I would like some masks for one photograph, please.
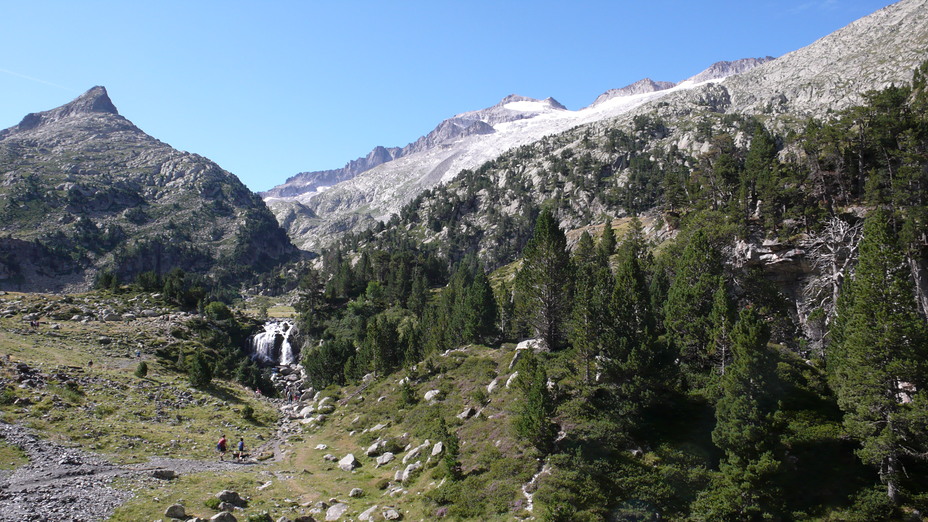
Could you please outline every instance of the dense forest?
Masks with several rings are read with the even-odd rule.
[[[520,407],[510,423],[527,453],[550,467],[534,498],[544,520],[660,519],[731,520],[777,519],[888,520],[928,510],[928,398],[925,394],[928,357],[924,279],[928,238],[928,97],[928,63],[916,70],[912,84],[866,94],[866,102],[825,121],[811,120],[786,132],[775,120],[706,112],[691,129],[712,147],[696,157],[654,140],[679,132],[654,115],[637,116],[631,129],[582,130],[573,148],[563,136],[518,149],[417,198],[389,223],[343,240],[300,278],[300,328],[307,340],[303,364],[316,387],[356,383],[369,373],[382,376],[414,366],[433,355],[468,344],[493,346],[536,339],[519,364]],[[753,237],[804,242],[812,269],[797,295],[787,295],[761,268],[732,262],[732,244]],[[569,248],[564,223],[604,224],[595,237],[585,230]],[[453,507],[461,495],[482,493],[454,486],[429,501]],[[671,239],[655,242],[637,216],[652,215]],[[545,172],[529,176],[523,165],[544,147]],[[455,468],[451,481],[466,485],[468,472]],[[520,211],[518,217],[498,211],[510,202]]]

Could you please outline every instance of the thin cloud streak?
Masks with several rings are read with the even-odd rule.
[[[13,76],[54,87],[65,90],[71,92],[76,92],[74,89],[67,87],[51,82],[36,78],[26,75],[12,71],[0,68],[0,72]]]

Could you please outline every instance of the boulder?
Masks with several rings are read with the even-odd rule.
[[[476,412],[476,410],[475,409],[471,407],[467,407],[460,413],[456,415],[456,417],[462,420],[464,420],[468,419],[473,416]]]
[[[492,394],[492,393],[496,388],[498,386],[499,380],[498,378],[494,378],[491,382],[491,383],[487,385],[486,389],[488,394]]]
[[[384,452],[381,456],[377,457],[376,462],[378,467],[385,465],[394,460],[395,456],[392,452]]]
[[[382,439],[379,439],[366,449],[366,456],[372,457],[381,454],[386,446],[386,441]]]
[[[316,522],[316,519],[309,515],[301,515],[294,519],[293,522]]]
[[[358,520],[362,522],[369,522],[374,520],[374,513],[377,511],[378,507],[376,504],[358,515]]]
[[[186,519],[186,514],[184,505],[179,504],[173,504],[166,509],[164,516],[168,518],[179,519]]]
[[[230,490],[224,490],[216,494],[216,498],[221,502],[226,502],[234,506],[239,507],[247,507],[247,502],[237,492]]]
[[[412,449],[404,456],[402,460],[403,464],[405,464],[419,456],[419,454],[431,445],[430,441],[426,440],[423,444]]]
[[[338,461],[338,467],[345,471],[351,471],[360,466],[360,464],[354,456],[354,455],[349,453],[344,457]]]
[[[437,441],[432,448],[431,455],[432,457],[436,457],[440,455],[443,451],[443,444],[441,441]]]
[[[505,386],[508,390],[512,384],[519,374],[518,370],[517,372],[512,373],[508,379],[507,380]]]
[[[353,488],[349,493],[349,497],[355,498],[363,496],[364,494],[363,490],[360,488]]]
[[[212,522],[237,522],[237,518],[228,511],[223,511],[218,513],[209,519]]]
[[[338,457],[331,454],[327,454],[323,456],[323,459],[332,462],[337,462],[339,461]]]
[[[349,508],[348,504],[337,502],[329,507],[326,511],[325,518],[326,521],[337,521],[347,512]]]
[[[236,509],[235,505],[229,502],[220,502],[217,507],[218,510],[223,511],[232,512]]]
[[[517,343],[516,350],[531,350],[536,353],[546,351],[545,346],[541,339],[528,339]]]
[[[400,482],[405,483],[413,477],[415,473],[419,471],[422,467],[421,461],[416,461],[416,462],[407,466],[402,472],[400,478]]]
[[[319,444],[314,448],[317,450],[325,450],[329,447],[325,444]]]
[[[155,470],[150,474],[153,478],[161,480],[172,480],[178,477],[176,472],[172,470],[162,469]],[[173,517],[176,518],[182,518],[180,517]]]
[[[308,418],[313,414],[315,413],[315,408],[312,406],[307,406],[300,410],[298,414],[299,417],[304,418]]]
[[[428,391],[424,394],[424,399],[429,402],[434,401],[440,399],[442,394],[441,390],[436,389]]]
[[[402,520],[402,514],[398,512],[395,508],[390,507],[385,509],[382,513],[384,519],[389,520]]]

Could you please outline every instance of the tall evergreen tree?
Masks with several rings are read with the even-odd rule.
[[[529,350],[520,360],[517,366],[518,375],[515,380],[515,385],[521,396],[521,400],[517,402],[517,409],[513,419],[513,425],[517,435],[528,442],[540,452],[545,455],[550,451],[556,434],[556,426],[552,421],[555,406],[553,398],[547,384],[547,374],[535,355]]]
[[[664,325],[670,340],[680,352],[681,359],[686,365],[703,371],[709,367],[708,349],[710,342],[710,333],[713,329],[709,319],[711,314],[714,295],[719,285],[719,279],[722,273],[722,263],[720,254],[712,245],[703,231],[699,230],[693,234],[677,263],[675,276],[668,291],[667,299],[664,305]]]
[[[547,349],[555,349],[559,347],[565,334],[564,324],[568,316],[571,303],[571,263],[567,249],[566,236],[549,210],[545,209],[540,214],[537,220],[533,236],[523,251],[523,265],[516,278],[517,292],[517,308],[520,316],[543,343]]]
[[[599,267],[594,264],[587,264],[578,268],[575,286],[575,300],[568,326],[568,334],[569,340],[577,355],[579,369],[583,376],[583,380],[587,385],[592,384],[596,358],[603,353],[608,342],[611,322],[610,311],[610,301],[614,280],[609,269],[605,267]]]
[[[476,276],[467,291],[465,310],[464,336],[466,341],[476,343],[489,343],[496,337],[497,328],[496,324],[498,315],[496,300],[488,279],[482,268],[478,267]]]
[[[615,233],[611,223],[611,219],[607,219],[604,224],[604,229],[597,248],[597,254],[603,259],[604,264],[608,264],[609,259],[615,252],[617,243]]]
[[[928,341],[924,319],[919,316],[904,255],[899,247],[888,211],[876,210],[866,219],[859,249],[859,261],[853,277],[840,300],[833,335],[832,355],[828,360],[830,382],[837,395],[839,405],[844,412],[844,421],[849,433],[862,444],[857,453],[864,463],[877,467],[891,502],[898,503],[901,499],[900,483],[903,475],[903,459],[908,456],[924,457],[926,444],[925,428],[911,430],[911,419],[926,416],[924,390],[927,383]]]
[[[615,409],[625,421],[635,422],[644,408],[652,402],[656,376],[655,367],[657,360],[654,318],[650,308],[650,297],[645,276],[638,259],[633,253],[635,248],[625,250],[615,276],[615,283],[609,306],[611,312],[610,331],[610,340],[605,351],[608,361],[608,378],[617,388],[617,401]]]
[[[766,345],[769,338],[769,328],[752,309],[742,311],[732,333],[733,363],[723,379],[723,393],[716,407],[716,426],[712,433],[713,441],[724,453],[719,472],[694,505],[694,512],[707,520],[757,520],[775,518],[778,508],[778,491],[771,478],[781,469],[775,454],[777,441],[774,419],[777,403],[776,359]]]

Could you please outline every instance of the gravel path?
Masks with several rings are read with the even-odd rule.
[[[132,492],[112,487],[116,478],[139,479],[150,476],[156,470],[171,470],[179,474],[238,469],[245,464],[224,461],[153,458],[147,463],[121,466],[108,461],[96,454],[39,439],[26,427],[0,422],[0,439],[23,449],[29,457],[29,463],[13,471],[0,473],[0,522],[43,521],[63,521],[86,522],[106,519],[119,506],[132,497]]]

